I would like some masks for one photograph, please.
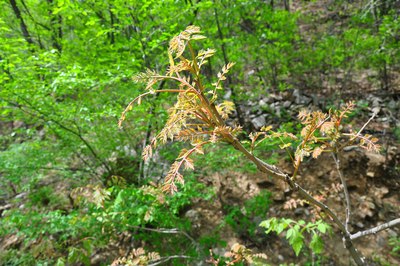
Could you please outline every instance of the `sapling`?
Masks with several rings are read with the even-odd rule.
[[[351,113],[355,106],[353,102],[349,102],[339,110],[331,110],[327,113],[316,111],[311,112],[304,110],[299,113],[298,117],[302,125],[302,129],[299,137],[289,133],[274,132],[271,126],[266,125],[260,131],[248,135],[251,144],[249,148],[237,138],[239,133],[244,134],[240,125],[227,124],[227,120],[235,109],[234,103],[227,101],[218,101],[218,95],[226,76],[235,63],[227,63],[217,75],[217,80],[209,86],[204,85],[201,69],[207,63],[207,59],[214,55],[215,50],[209,49],[196,52],[192,45],[194,41],[202,40],[206,38],[197,26],[190,26],[170,41],[168,50],[169,66],[165,74],[160,74],[151,70],[139,74],[134,77],[134,81],[146,83],[146,92],[138,96],[130,102],[122,114],[119,123],[120,127],[135,103],[139,105],[144,96],[159,93],[173,93],[177,96],[175,104],[168,111],[168,119],[163,128],[143,150],[143,157],[145,161],[151,157],[155,148],[169,141],[189,142],[191,147],[182,149],[166,176],[162,188],[164,192],[174,194],[178,189],[176,183],[184,184],[184,178],[182,173],[183,169],[194,169],[194,162],[192,158],[194,154],[204,154],[204,147],[209,144],[223,142],[230,144],[247,158],[255,164],[259,171],[283,180],[303,201],[313,206],[326,217],[326,221],[335,225],[342,235],[344,243],[357,265],[365,265],[364,259],[353,245],[353,240],[359,237],[377,232],[386,228],[400,223],[400,218],[380,226],[365,231],[352,234],[349,229],[351,215],[349,194],[344,177],[341,172],[338,155],[345,147],[357,145],[362,148],[373,151],[379,151],[378,139],[370,135],[361,133],[369,121],[357,132],[346,133],[342,131],[344,120]],[[300,185],[297,181],[299,169],[305,157],[311,156],[315,158],[326,152],[331,153],[336,164],[345,196],[346,218],[343,222],[337,214],[322,201]],[[294,143],[299,143],[292,157],[294,169],[293,173],[289,174],[276,166],[268,163],[255,156],[253,152],[259,143],[270,138],[277,138],[283,141],[280,147],[286,149]],[[162,81],[171,81],[176,82],[177,86],[172,88],[155,89],[153,85]],[[291,138],[293,141],[284,141]]]

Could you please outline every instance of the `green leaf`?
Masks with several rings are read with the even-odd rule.
[[[293,228],[291,228],[287,231],[286,238],[286,239],[290,239],[294,232]]]
[[[297,223],[293,220],[291,219],[282,219],[282,223],[283,223],[287,226],[288,226],[293,223]]]
[[[286,144],[281,144],[279,145],[280,149],[284,149],[289,147],[293,144],[291,143],[284,143]]]
[[[65,260],[63,258],[59,258],[56,263],[55,266],[65,266]]]
[[[303,236],[299,234],[298,233],[295,239],[294,237],[292,244],[291,244],[293,249],[295,252],[296,256],[298,256],[302,248],[304,243],[303,238]]]
[[[286,226],[285,225],[284,223],[279,223],[276,229],[276,233],[279,234],[284,230]]]
[[[297,224],[301,225],[305,225],[305,221],[303,220],[301,220],[297,222],[299,223]],[[310,224],[310,223],[309,222],[309,224]]]
[[[317,228],[321,233],[325,234],[327,230],[327,225],[323,222],[322,222],[318,224]]]
[[[192,35],[191,38],[193,40],[202,40],[208,38],[206,36],[200,35]]]
[[[312,239],[310,243],[310,247],[314,253],[319,254],[323,251],[323,242],[321,238],[317,233],[313,234]]]
[[[272,218],[271,218],[260,223],[260,227],[263,227],[267,229],[266,232],[266,234],[269,234],[270,232],[275,230],[275,225],[277,221],[278,220],[274,217]]]
[[[68,255],[68,262],[73,263],[78,261],[79,256],[79,252],[77,248],[71,247],[73,248],[70,248]]]

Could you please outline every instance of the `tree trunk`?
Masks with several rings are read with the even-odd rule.
[[[59,41],[61,40],[63,35],[62,28],[62,17],[59,15],[54,15],[53,12],[52,8],[53,4],[53,0],[48,0],[49,8],[49,13],[51,26],[52,34],[52,46],[56,49],[61,53],[62,49],[62,47]]]
[[[20,26],[24,39],[30,44],[34,44],[34,43],[28,30],[24,20],[19,9],[15,0],[9,0],[10,4],[11,5],[15,15],[20,22]]]
[[[283,0],[285,9],[286,11],[290,12],[290,0]]]
[[[233,103],[235,104],[236,111],[238,120],[241,125],[245,125],[245,122],[243,116],[242,111],[237,101],[237,96],[235,91],[233,87],[232,88],[233,84],[231,77],[227,75],[227,82],[231,87],[230,89]],[[224,37],[220,26],[218,14],[217,10],[214,6],[214,11],[217,28],[219,37],[222,43],[221,48],[223,55],[225,65],[229,64],[228,56],[226,50],[226,48],[224,42]],[[214,4],[215,6],[215,2],[214,0]]]
[[[115,42],[115,36],[114,31],[115,27],[114,26],[115,20],[115,16],[111,9],[113,7],[109,6],[110,23],[110,25],[112,30],[109,34],[110,42],[110,44],[114,44]]]

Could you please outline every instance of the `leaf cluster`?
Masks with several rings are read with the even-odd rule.
[[[381,146],[377,144],[378,139],[368,134],[363,135],[361,130],[356,133],[351,132],[347,133],[344,129],[345,120],[351,114],[355,107],[354,102],[349,102],[338,110],[329,110],[328,114],[320,111],[313,111],[303,110],[299,112],[298,117],[302,126],[299,136],[288,132],[277,132],[273,131],[271,126],[266,126],[262,127],[260,132],[252,133],[249,136],[251,143],[251,152],[265,140],[277,139],[281,143],[279,147],[286,150],[292,159],[295,170],[294,177],[295,177],[304,158],[312,156],[316,160],[322,153],[330,152],[337,153],[347,146],[356,145],[370,151],[379,152]],[[292,155],[290,148],[296,149]],[[298,143],[297,147],[292,146]]]
[[[267,255],[260,253],[253,253],[252,250],[243,245],[238,243],[234,243],[231,247],[229,251],[224,254],[224,256],[221,256],[217,259],[214,258],[211,250],[210,249],[211,257],[207,262],[211,263],[211,264],[216,266],[221,265],[241,265],[241,263],[255,265],[262,265],[267,259]]]
[[[145,231],[146,227],[155,228],[171,228],[185,230],[190,229],[190,223],[180,217],[182,210],[192,203],[195,198],[210,198],[212,194],[206,187],[187,176],[187,186],[184,187],[172,197],[162,192],[161,188],[150,185],[139,187],[126,184],[119,179],[114,181],[120,184],[109,187],[98,185],[85,186],[71,191],[75,206],[69,212],[58,210],[40,212],[32,208],[28,210],[16,209],[5,211],[0,222],[0,237],[10,238],[15,236],[22,241],[19,252],[30,253],[37,249],[53,250],[49,253],[43,252],[36,257],[37,262],[42,258],[53,263],[59,258],[59,265],[82,263],[90,266],[90,259],[95,249],[106,247],[119,240],[123,234],[134,235],[136,239],[150,243],[155,250],[168,253],[174,253],[176,248],[186,249],[188,253],[194,252],[195,248],[183,235],[170,236],[151,231]],[[7,254],[13,254],[13,248],[0,257],[8,262],[12,261]],[[176,240],[183,246],[170,245]],[[17,255],[23,259],[22,253]],[[64,256],[61,252],[67,252]]]
[[[160,259],[160,255],[156,252],[147,252],[142,248],[136,248],[138,249],[133,249],[128,256],[122,257],[116,259],[112,262],[111,266],[128,265],[147,265],[152,262],[156,261]]]
[[[157,93],[177,93],[176,103],[168,111],[169,117],[162,130],[154,137],[149,145],[144,148],[143,153],[144,160],[149,159],[153,153],[153,149],[157,147],[159,143],[164,144],[169,140],[174,140],[191,143],[192,148],[182,150],[176,160],[172,165],[165,179],[163,190],[173,194],[177,192],[177,183],[183,184],[184,180],[180,171],[182,167],[186,169],[194,169],[193,161],[190,157],[194,154],[204,154],[203,147],[208,144],[226,140],[227,136],[235,135],[241,131],[241,126],[228,126],[224,123],[234,109],[234,103],[227,101],[216,103],[217,91],[222,89],[221,82],[225,80],[227,74],[234,64],[230,63],[223,67],[222,71],[218,73],[218,80],[209,88],[203,85],[200,71],[206,60],[214,54],[214,50],[202,50],[195,54],[191,42],[206,38],[200,34],[200,28],[196,26],[190,26],[170,41],[168,52],[169,58],[169,67],[165,75],[158,74],[150,70],[135,76],[134,80],[138,82],[145,82],[147,92],[140,95],[131,102],[122,114],[119,124],[121,126],[128,112],[134,103],[140,103],[142,98],[147,95]],[[176,89],[153,89],[154,84],[163,80],[178,82]],[[183,56],[186,48],[190,51],[188,57]]]
[[[311,234],[311,240],[308,245],[314,253],[319,254],[323,251],[323,242],[320,234],[325,234],[331,232],[331,227],[321,219],[313,223],[309,221],[307,224],[304,220],[295,221],[291,219],[279,218],[274,217],[260,223],[260,226],[266,228],[266,234],[269,234],[270,232],[274,232],[279,235],[285,231],[285,236],[289,243],[292,247],[295,252],[296,256],[298,256],[304,245],[306,232]]]

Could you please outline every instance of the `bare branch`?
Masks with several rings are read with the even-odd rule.
[[[128,227],[134,228],[140,230],[154,232],[166,234],[181,234],[185,236],[187,238],[198,248],[198,243],[187,233],[186,232],[176,228],[170,228],[172,229],[164,228],[158,228],[158,229],[142,227],[138,226],[130,226]]]
[[[370,118],[362,127],[357,133],[356,136],[359,136],[361,133],[365,128],[374,118],[377,114],[377,113],[375,110],[373,114]]]
[[[172,255],[174,256],[163,257],[158,260],[154,263],[148,264],[148,266],[153,266],[162,264],[172,259],[181,259],[179,258],[188,259],[194,259],[194,257],[192,257],[184,255]]]
[[[336,157],[335,153],[332,152],[332,156],[335,162],[338,174],[342,184],[346,203],[345,202],[346,208],[346,215],[345,228],[348,233],[348,226],[350,222],[351,212],[350,198],[346,182],[340,168],[340,160]]]
[[[345,226],[338,217],[328,206],[321,202],[316,199],[298,184],[294,180],[294,179],[280,169],[275,166],[266,163],[256,157],[252,154],[240,143],[238,139],[230,135],[230,142],[236,149],[240,151],[257,166],[258,170],[264,173],[268,173],[273,174],[284,180],[290,187],[292,191],[298,192],[300,196],[311,204],[318,207],[332,218],[333,222],[338,226],[343,235],[344,239],[345,246],[349,251],[352,257],[357,265],[364,265],[364,260],[359,253],[351,241],[350,234],[347,230]]]
[[[391,221],[380,225],[370,229],[363,231],[361,231],[351,235],[350,238],[352,240],[368,235],[372,234],[376,234],[378,232],[386,229],[400,224],[400,218],[398,218]]]

